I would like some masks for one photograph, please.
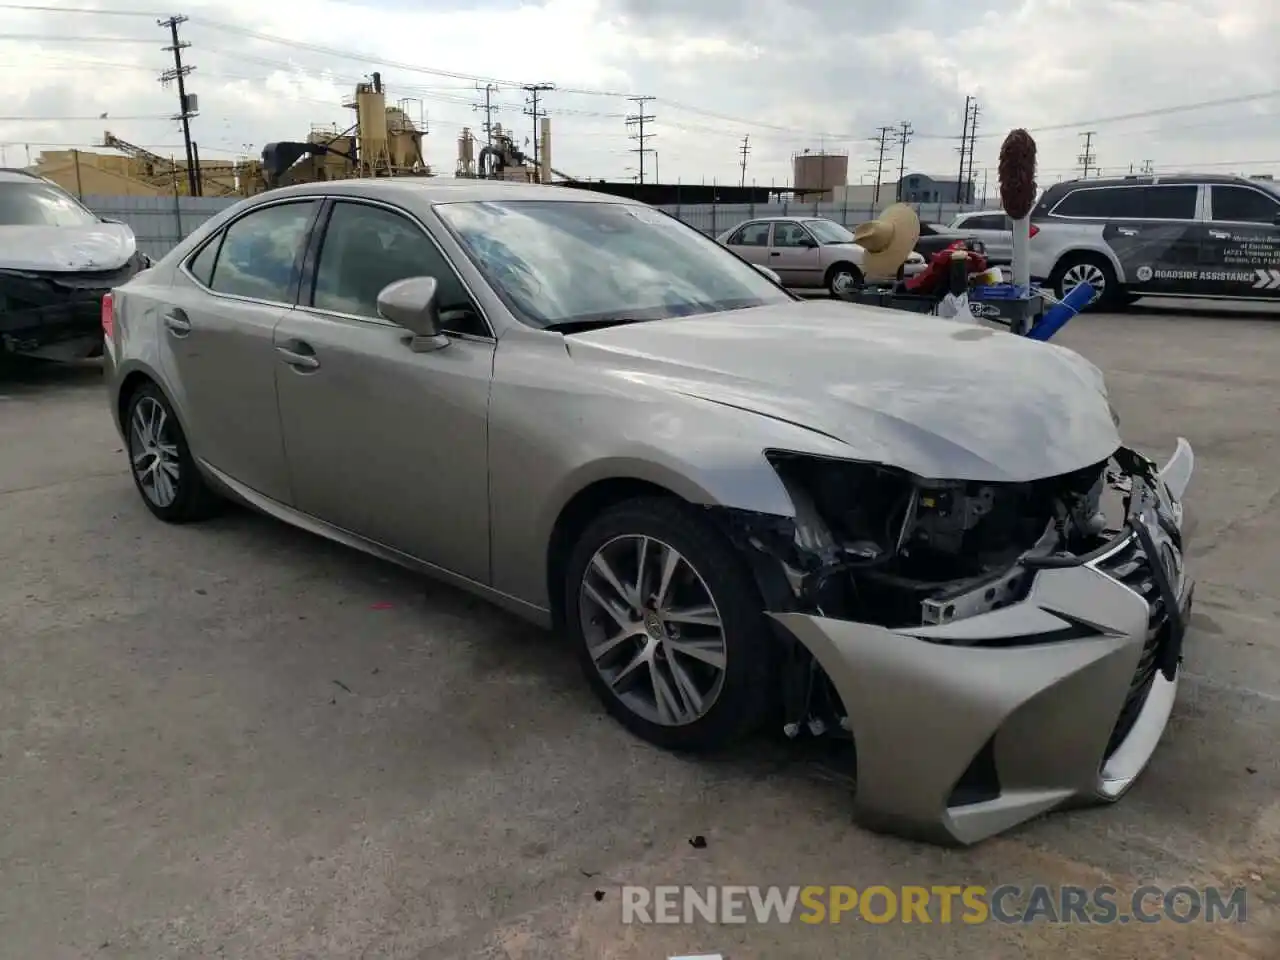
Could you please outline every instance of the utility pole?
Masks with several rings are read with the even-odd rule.
[[[533,124],[533,145],[534,149],[533,162],[534,169],[540,169],[539,163],[540,149],[540,118],[545,115],[545,110],[539,111],[539,95],[544,92],[555,90],[554,85],[548,84],[529,84],[521,87],[530,97],[524,113],[532,118]]]
[[[976,138],[980,108],[975,98],[972,108],[969,124],[969,136],[968,165],[967,172],[962,176],[966,189],[967,197],[966,202],[971,205],[973,201],[973,193],[975,186],[974,156],[976,145]]]
[[[903,181],[905,177],[905,166],[906,148],[914,131],[909,121],[901,121],[895,132],[895,141],[900,147],[900,158],[899,175],[897,189],[897,200],[901,201],[902,195]]]
[[[1082,152],[1077,158],[1082,167],[1082,178],[1087,179],[1091,168],[1097,169],[1096,156],[1092,151],[1092,138],[1096,135],[1096,131],[1086,131],[1080,135],[1084,140],[1084,146]]]
[[[970,115],[971,96],[966,96],[962,134],[959,149],[960,161],[956,192],[956,204],[963,204],[963,189],[968,138],[968,127]]]
[[[1150,160],[1144,160],[1141,172],[1145,175],[1153,175],[1154,171],[1153,166],[1153,162]]]
[[[492,94],[498,91],[499,87],[487,82],[482,89],[477,83],[476,89],[484,92],[484,104],[472,104],[473,110],[483,110],[485,118],[482,128],[485,134],[487,146],[492,146],[492,132],[493,128],[492,119],[495,108],[492,103]]]
[[[872,138],[873,142],[878,142],[878,150],[876,164],[876,179],[872,205],[878,207],[880,199],[880,190],[883,174],[883,170],[889,142],[889,138],[894,128],[887,126],[878,128],[876,137]]]
[[[740,167],[741,173],[740,182],[740,186],[745,187],[745,178],[747,166],[747,161],[750,150],[749,139],[749,135],[744,135],[739,151],[741,158]]]
[[[629,97],[628,100],[637,104],[637,114],[625,117],[625,122],[628,127],[635,125],[638,133],[629,135],[630,139],[638,140],[638,147],[632,150],[638,155],[638,182],[642,185],[645,181],[645,168],[644,164],[646,154],[654,151],[645,148],[646,140],[651,139],[654,135],[645,131],[645,124],[656,119],[653,115],[646,115],[645,110],[645,104],[655,99],[650,96]]]
[[[981,205],[984,209],[986,207],[988,186],[988,178],[989,172],[987,168],[984,168],[983,173],[983,182],[981,198]]]
[[[185,77],[193,71],[194,67],[183,65],[181,51],[191,45],[179,40],[178,26],[189,19],[185,16],[174,16],[164,20],[157,20],[158,26],[169,28],[172,45],[163,49],[173,52],[174,68],[166,71],[159,78],[162,85],[166,85],[171,81],[176,80],[180,106],[180,113],[173,119],[181,119],[186,159],[189,194],[196,197],[200,194],[199,172],[195,164],[190,131],[190,119],[197,114],[195,96],[188,97],[185,87]]]

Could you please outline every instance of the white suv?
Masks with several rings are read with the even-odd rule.
[[[1091,305],[1117,307],[1146,296],[1280,300],[1280,189],[1271,181],[1230,176],[1184,174],[1066,181],[1046,189],[1031,214],[1030,269],[1032,279],[1049,285],[1058,298],[1085,280],[1100,292]]]

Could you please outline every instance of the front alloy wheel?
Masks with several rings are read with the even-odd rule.
[[[583,576],[579,605],[582,631],[593,663],[601,678],[629,710],[651,723],[667,726],[689,725],[707,714],[723,688],[727,653],[722,620],[710,590],[692,565],[673,546],[645,535],[623,535],[610,540],[595,552]]]
[[[774,643],[765,619],[760,592],[745,562],[705,513],[673,498],[643,497],[605,509],[582,533],[569,555],[564,584],[565,624],[574,641],[586,677],[609,712],[633,733],[659,746],[680,750],[711,750],[723,747],[755,729],[768,717],[775,700]]]

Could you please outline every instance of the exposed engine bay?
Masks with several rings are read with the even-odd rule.
[[[1155,467],[1123,447],[1110,459],[1064,475],[1023,483],[992,483],[922,479],[882,465],[777,453],[769,456],[796,509],[795,519],[736,516],[731,522],[736,539],[751,559],[771,609],[807,612],[895,629],[935,625],[982,614],[1026,598],[1037,569],[1075,565],[1119,535],[1128,512],[1129,473]],[[840,725],[844,714],[834,692],[806,651],[793,649],[784,682],[788,690],[788,733],[794,735],[804,724],[816,735]]]

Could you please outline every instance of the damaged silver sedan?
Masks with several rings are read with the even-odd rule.
[[[1193,582],[1183,567],[1182,501],[1193,467],[1185,440],[1162,468],[1122,444],[1100,372],[1072,351],[983,328],[843,303],[800,300],[699,232],[642,205],[590,192],[496,182],[382,179],[289,187],[244,201],[205,225],[153,268],[115,291],[104,309],[110,400],[142,499],[157,518],[174,523],[202,518],[227,497],[364,551],[437,575],[569,635],[604,706],[634,734],[674,750],[713,750],[774,722],[793,735],[851,738],[856,751],[856,811],[869,827],[951,843],[973,843],[1055,807],[1120,798],[1150,760],[1172,709]]]

